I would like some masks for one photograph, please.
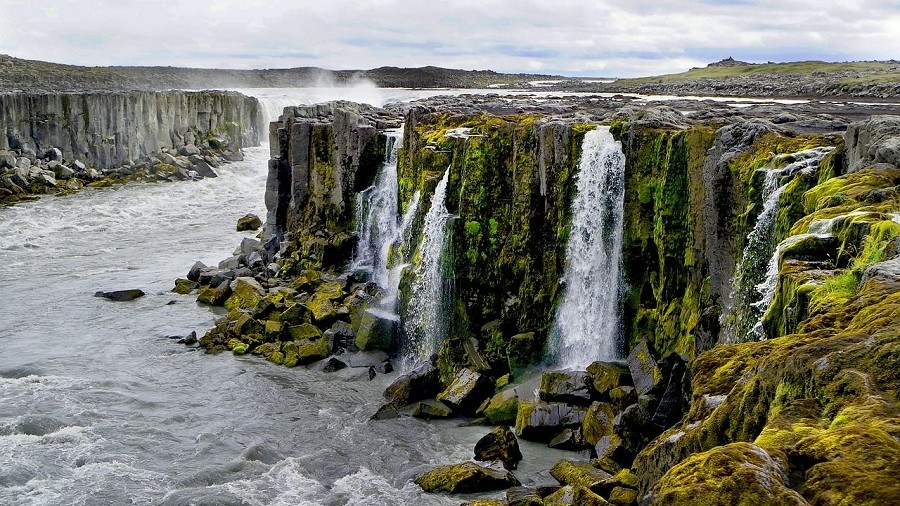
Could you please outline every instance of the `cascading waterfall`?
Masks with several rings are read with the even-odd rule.
[[[607,127],[600,127],[584,135],[569,237],[566,254],[566,268],[562,280],[564,292],[554,320],[552,357],[555,365],[562,367],[582,368],[597,360],[614,360],[620,357],[620,340],[622,334],[621,303],[623,289],[622,252],[624,201],[624,175],[625,159],[620,142],[615,140]]]
[[[402,351],[406,368],[428,359],[432,354],[437,352],[444,335],[444,322],[447,284],[444,279],[442,260],[447,244],[447,226],[453,215],[448,212],[445,203],[450,168],[448,168],[438,184],[432,197],[431,204],[424,220],[421,243],[418,250],[419,261],[415,268],[415,279],[411,286],[411,295],[407,306],[405,326],[407,340]]]
[[[356,210],[358,243],[351,269],[357,271],[361,270],[370,274],[375,282],[384,287],[387,282],[387,266],[390,248],[398,236],[400,227],[397,196],[398,192],[397,167],[398,148],[402,139],[402,131],[389,131],[387,135],[387,158],[376,178],[374,185],[359,193],[357,197]]]
[[[758,169],[765,172],[762,197],[763,207],[751,232],[734,276],[731,308],[723,315],[724,341],[729,342],[766,339],[762,319],[772,300],[777,286],[780,256],[783,249],[793,242],[791,237],[780,244],[776,242],[775,231],[781,194],[796,174],[814,172],[825,155],[834,148],[820,147],[774,158],[771,166]],[[787,165],[781,168],[773,168],[789,160]]]

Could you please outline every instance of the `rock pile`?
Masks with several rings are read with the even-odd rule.
[[[137,181],[159,182],[169,181],[197,180],[209,177],[217,177],[216,169],[223,163],[242,160],[241,150],[217,149],[189,144],[177,150],[164,147],[159,154],[147,156],[119,167],[103,169],[92,167],[77,159],[64,159],[61,149],[51,148],[39,154],[28,148],[0,151],[0,203],[10,204],[44,194],[67,194],[85,187],[103,187],[118,183]]]

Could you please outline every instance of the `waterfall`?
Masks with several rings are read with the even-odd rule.
[[[447,210],[445,203],[450,168],[448,167],[433,194],[430,207],[424,219],[421,243],[417,252],[419,260],[414,269],[415,278],[411,286],[411,295],[406,310],[407,316],[404,326],[408,337],[403,354],[406,368],[428,359],[433,354],[437,352],[445,332],[444,324],[447,285],[444,278],[442,261],[447,245],[447,225],[453,216]]]
[[[778,245],[775,233],[781,195],[796,174],[814,172],[825,155],[834,148],[828,147],[819,147],[775,158],[769,166],[758,169],[765,173],[762,196],[763,208],[760,212],[753,230],[750,234],[734,275],[731,307],[723,314],[724,342],[740,342],[748,340],[760,340],[766,338],[762,323],[762,319],[774,296],[777,286],[780,258],[782,250],[795,241],[792,237]],[[775,168],[789,160],[787,165],[781,168]]]
[[[597,360],[613,360],[620,357],[620,338],[622,334],[621,305],[623,287],[622,254],[624,199],[624,173],[625,159],[620,143],[614,139],[607,127],[600,127],[585,134],[577,179],[576,194],[572,209],[572,220],[566,254],[566,267],[562,278],[563,290],[562,299],[555,316],[553,335],[554,348],[550,351],[555,365],[563,367],[582,368]]]
[[[391,246],[398,236],[400,227],[397,194],[398,196],[397,162],[398,148],[402,143],[402,131],[388,131],[386,151],[388,155],[377,176],[374,185],[357,194],[356,215],[358,243],[350,270],[363,271],[371,275],[373,280],[384,289],[387,283],[388,258]]]

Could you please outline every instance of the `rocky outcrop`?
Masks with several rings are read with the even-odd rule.
[[[129,92],[107,93],[0,94],[0,116],[4,135],[0,135],[0,151],[27,150],[41,154],[56,147],[66,160],[78,160],[101,169],[113,168],[159,153],[165,148],[175,149],[212,143],[227,146],[234,150],[259,144],[262,137],[259,128],[261,121],[258,100],[233,92]]]
[[[874,116],[863,121],[851,124],[846,131],[847,172],[854,172],[878,163],[883,163],[895,166],[900,166],[900,116]]]

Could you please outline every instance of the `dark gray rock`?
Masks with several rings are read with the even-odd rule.
[[[540,401],[520,400],[516,420],[516,434],[523,439],[547,443],[565,428],[575,429],[581,427],[587,408],[560,403],[548,403]]]
[[[100,297],[115,301],[130,301],[144,296],[145,294],[142,290],[136,289],[128,289],[130,290],[108,291],[110,292],[99,291],[94,294],[95,297]]]
[[[416,418],[424,419],[428,420],[433,419],[445,419],[453,417],[453,413],[449,408],[442,404],[434,402],[417,402],[414,407],[412,416]]]
[[[845,141],[848,173],[856,172],[876,163],[884,163],[900,167],[900,116],[888,115],[873,116],[861,121],[855,122],[849,125],[845,134]]]
[[[543,500],[537,488],[523,487],[512,487],[506,491],[506,500],[509,506],[543,506]]]
[[[642,339],[631,351],[627,358],[627,362],[634,384],[638,396],[657,391],[660,387],[662,380],[662,372],[658,366],[655,354],[650,347],[646,339]]]
[[[368,309],[361,314],[360,323],[354,342],[361,351],[372,351],[376,350],[387,351],[393,348],[398,332],[400,320],[398,316],[388,312],[376,309]]]
[[[586,371],[550,371],[542,373],[539,395],[540,399],[549,402],[563,402],[588,406],[591,402],[591,377]]]
[[[500,461],[506,469],[515,470],[523,457],[519,447],[518,441],[513,432],[506,426],[498,426],[478,441],[475,446],[474,452],[476,460],[489,462],[494,461]]]
[[[386,399],[397,406],[406,406],[416,401],[434,397],[440,390],[439,372],[431,363],[425,363],[410,372],[400,376],[390,385],[386,389],[384,393]]]
[[[493,394],[493,383],[488,377],[468,368],[464,368],[458,372],[452,383],[437,396],[437,400],[442,402],[456,412],[469,416],[473,415],[477,409],[487,398]]]

